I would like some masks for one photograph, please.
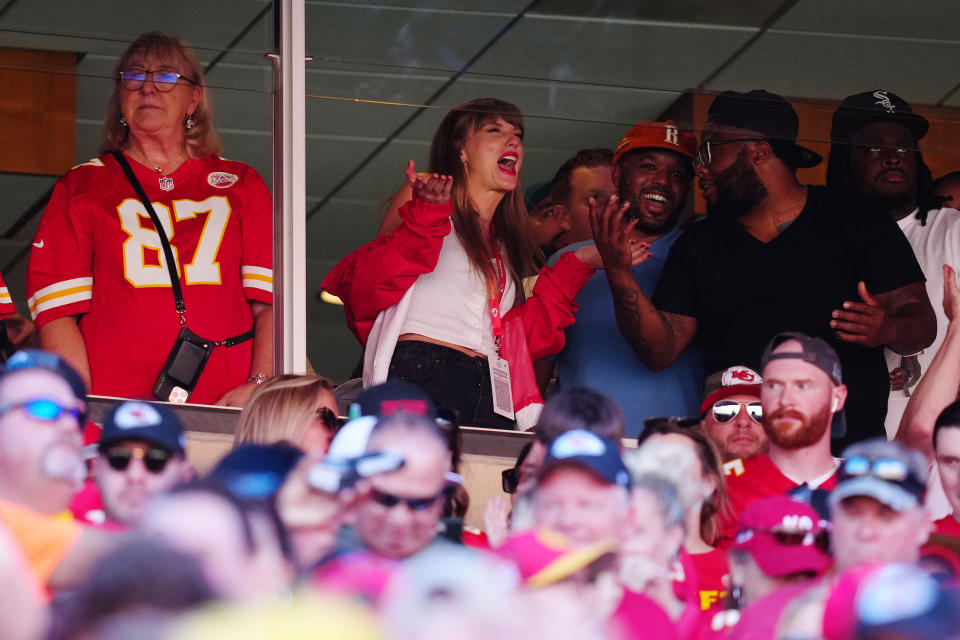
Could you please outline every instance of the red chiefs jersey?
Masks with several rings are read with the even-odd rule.
[[[0,277],[0,320],[9,316],[16,312],[11,296],[6,285],[1,276]]]
[[[726,553],[726,549],[716,548],[706,553],[689,555],[696,570],[697,580],[698,606],[703,611],[709,610],[718,611],[722,609],[728,592],[728,578],[729,570]]]
[[[746,507],[758,499],[782,495],[800,486],[781,472],[766,453],[746,459],[738,459],[725,463],[724,468],[727,484],[727,491],[732,512],[723,520],[721,538],[729,539],[734,537],[737,520]],[[828,491],[834,489],[837,483],[835,471],[830,477],[817,486]]]
[[[149,397],[180,330],[168,271],[155,225],[113,156],[107,154],[71,169],[57,184],[36,234],[27,272],[27,292],[30,312],[38,328],[55,319],[79,314],[92,377],[92,393],[128,397]],[[185,301],[187,326],[197,335],[214,341],[242,334],[254,326],[249,300],[272,304],[272,201],[263,179],[248,165],[215,157],[188,160],[164,181],[169,190],[161,189],[160,174],[128,158],[129,162],[151,201],[172,246]],[[191,398],[192,403],[213,403],[230,389],[246,381],[251,372],[252,340],[238,345],[214,348]]]

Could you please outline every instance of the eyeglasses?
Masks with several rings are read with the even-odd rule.
[[[431,497],[419,498],[405,498],[374,489],[371,492],[371,498],[377,503],[389,509],[391,509],[401,503],[405,503],[410,510],[416,512],[421,512],[426,510],[433,506],[444,493],[441,493]]]
[[[316,409],[315,414],[316,418],[329,430],[334,433],[338,425],[338,419],[335,413],[327,407],[321,407]]]
[[[109,449],[105,455],[107,461],[111,468],[117,471],[125,471],[133,458],[141,459],[148,472],[159,474],[163,471],[173,454],[162,448],[151,448],[147,449],[138,447],[133,449],[117,448]]]
[[[779,526],[771,529],[755,529],[749,528],[738,531],[736,539],[740,543],[744,542],[757,533],[763,533],[771,536],[778,545],[787,547],[806,546],[812,546],[826,554],[830,553],[829,531],[822,529],[814,530]]]
[[[712,163],[712,147],[735,143],[750,142],[759,142],[767,138],[754,137],[752,138],[747,138],[723,140],[704,140],[698,148],[697,153],[694,159],[694,168],[703,167],[709,167]]]
[[[761,402],[757,401],[749,402],[741,402],[730,400],[721,400],[713,404],[712,411],[712,415],[714,420],[719,423],[726,423],[731,421],[736,418],[744,406],[751,419],[758,423],[762,421],[763,413]]]
[[[23,409],[27,416],[34,419],[50,422],[56,421],[64,414],[72,416],[81,426],[84,421],[84,411],[75,407],[64,407],[53,399],[35,398],[24,402],[8,404],[0,407],[0,415],[5,415],[17,409]]]
[[[162,70],[131,70],[120,72],[120,81],[124,88],[131,91],[139,90],[145,83],[149,74],[152,78],[154,86],[158,91],[165,92],[169,92],[175,88],[181,78],[191,84],[197,84],[194,80],[184,75],[172,71]]]

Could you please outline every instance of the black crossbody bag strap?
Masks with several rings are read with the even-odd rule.
[[[153,206],[126,159],[120,151],[112,151],[113,156],[122,169],[126,177],[146,209],[157,231],[161,244],[171,282],[176,309],[179,316],[181,326],[186,326],[185,315],[185,302],[171,247],[165,231]],[[222,341],[210,341],[219,346],[232,346],[241,343],[254,337],[254,329],[252,328],[246,332],[226,339]]]
[[[181,325],[185,325],[185,304],[176,265],[168,239],[157,214],[153,206],[129,164],[121,152],[115,150],[112,155],[125,173],[126,177],[149,214],[158,234],[171,282],[177,312],[180,317]]]

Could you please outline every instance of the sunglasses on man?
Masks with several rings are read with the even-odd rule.
[[[85,411],[75,407],[66,407],[51,399],[43,398],[35,398],[23,402],[7,404],[0,407],[0,417],[21,408],[27,416],[33,419],[50,422],[56,421],[63,415],[72,416],[81,426],[85,420]]]
[[[141,460],[148,471],[155,474],[162,473],[173,454],[165,449],[154,447],[143,447],[127,448],[117,447],[106,450],[104,456],[111,468],[117,471],[125,471],[134,458]]]
[[[741,402],[730,400],[718,400],[711,408],[711,413],[714,420],[718,423],[726,423],[731,421],[737,417],[744,407],[751,419],[758,423],[762,421],[763,413],[761,401]]]
[[[414,512],[422,512],[427,510],[436,504],[436,503],[444,494],[443,492],[431,497],[414,498],[402,497],[375,489],[371,490],[371,497],[376,503],[389,509],[391,509],[404,502],[408,508]]]

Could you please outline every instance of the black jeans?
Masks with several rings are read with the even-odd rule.
[[[399,379],[416,384],[432,396],[437,405],[457,410],[462,425],[512,430],[516,427],[514,422],[494,412],[488,361],[481,357],[473,357],[454,349],[422,341],[405,340],[397,343],[389,368],[388,379]]]

